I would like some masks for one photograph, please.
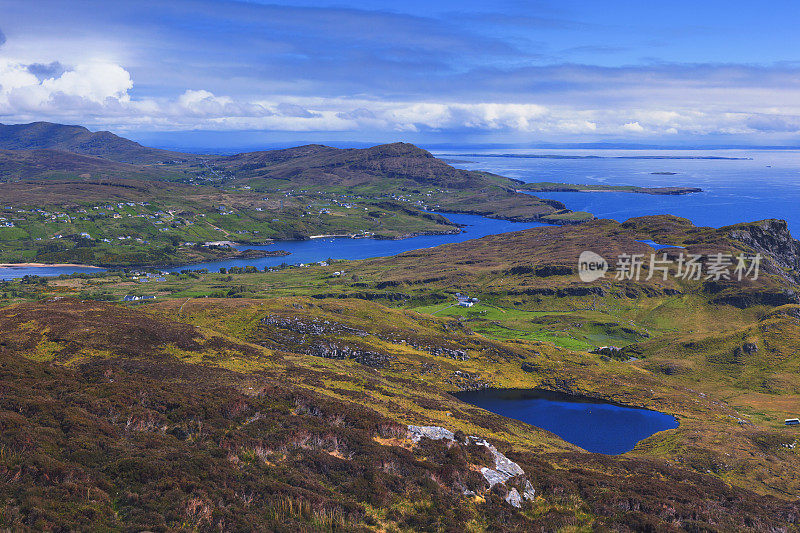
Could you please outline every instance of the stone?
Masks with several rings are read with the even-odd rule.
[[[509,504],[516,508],[520,508],[522,505],[522,499],[519,493],[516,488],[512,488],[508,493],[505,499]]]
[[[493,469],[486,467],[482,467],[480,471],[488,483],[490,488],[491,488],[498,484],[504,484],[511,476]]]
[[[534,488],[529,480],[526,480],[525,485],[524,491],[523,492],[523,496],[525,500],[531,500],[535,499],[535,492],[536,492]]]
[[[509,459],[501,453],[494,450],[495,454],[495,458],[496,470],[497,470],[506,474],[510,477],[524,475],[523,469],[516,463]]]
[[[749,355],[756,353],[758,350],[758,346],[754,343],[747,342],[742,345],[742,348],[743,352]]]
[[[454,433],[444,428],[436,426],[419,426],[409,425],[408,428],[411,440],[416,443],[422,438],[426,437],[432,440],[439,440],[444,439],[452,441],[455,440]]]
[[[484,440],[478,440],[475,444],[484,446],[491,452],[495,460],[495,469],[500,472],[506,474],[508,478],[520,475],[524,475],[523,469],[516,463],[507,458],[505,455],[500,452],[491,444]]]

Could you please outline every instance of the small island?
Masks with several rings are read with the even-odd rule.
[[[648,187],[621,185],[583,184],[569,184],[549,182],[539,182],[535,183],[525,183],[519,188],[519,192],[531,193],[536,192],[622,192],[657,195],[681,195],[702,192],[702,188],[677,186],[665,187]]]

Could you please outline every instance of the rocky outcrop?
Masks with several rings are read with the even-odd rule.
[[[368,332],[336,322],[319,318],[303,318],[294,316],[286,317],[269,315],[261,319],[261,326],[257,332],[257,338],[251,339],[256,343],[269,347],[290,348],[295,352],[320,357],[334,359],[351,359],[364,365],[379,368],[385,367],[396,358],[392,355],[367,349],[367,345],[359,342],[358,338],[369,336]]]
[[[261,319],[261,324],[275,327],[300,334],[315,335],[327,335],[336,334],[341,335],[348,334],[363,337],[369,334],[365,331],[351,327],[324,319],[291,317],[267,316]]]
[[[522,498],[516,488],[512,488],[508,493],[505,499],[506,502],[513,506],[517,508],[521,508],[522,504]]]
[[[527,479],[524,471],[518,464],[507,457],[486,440],[475,436],[467,436],[460,440],[455,433],[445,428],[437,426],[422,426],[408,425],[408,436],[412,442],[417,443],[424,438],[435,440],[446,440],[458,445],[475,445],[485,447],[490,453],[494,461],[493,467],[484,466],[479,469],[487,484],[487,490],[493,490],[500,486],[506,489],[505,501],[514,507],[518,508],[522,507],[523,501],[529,501],[535,498],[536,492],[531,482]]]
[[[790,289],[784,289],[782,290],[747,290],[727,292],[711,299],[710,302],[714,304],[729,305],[742,309],[759,305],[775,307],[793,304],[800,302],[800,298],[796,292]]]
[[[418,344],[413,342],[408,345],[417,350],[424,351],[434,356],[445,357],[458,361],[465,361],[471,359],[465,350],[455,349],[439,346],[427,346]]]
[[[356,349],[346,345],[339,345],[333,342],[326,342],[317,344],[310,347],[305,353],[319,357],[333,359],[351,359],[363,365],[379,368],[385,367],[390,362],[396,358],[393,356],[372,351]]]
[[[588,352],[590,353],[608,356],[609,357],[618,357],[620,353],[621,349],[615,346],[603,346]]]
[[[360,299],[370,301],[381,301],[385,300],[392,301],[402,301],[411,299],[410,295],[402,293],[387,292],[385,293],[379,292],[359,291],[361,292],[343,293],[321,293],[309,295],[316,299],[326,299],[330,298],[347,299]]]
[[[775,309],[760,318],[760,321],[778,317],[782,315],[794,318],[796,319],[800,319],[800,306],[796,305],[786,305]]]
[[[409,438],[415,443],[419,442],[424,437],[433,440],[441,440],[443,439],[451,441],[455,441],[455,436],[453,432],[441,427],[435,426],[422,426],[408,425]]]
[[[518,265],[511,268],[507,271],[509,275],[516,275],[533,274],[536,276],[540,277],[563,276],[572,275],[576,272],[571,266],[559,265]]]
[[[580,297],[593,295],[604,296],[605,292],[604,288],[599,286],[571,286],[555,288],[550,287],[540,288],[528,288],[520,290],[508,290],[507,295],[548,296],[555,296],[560,298],[565,297],[576,296]]]
[[[504,483],[513,477],[520,476],[524,476],[524,472],[518,464],[509,459],[492,445],[486,441],[482,439],[473,438],[475,444],[486,447],[494,457],[495,461],[495,469],[486,468],[482,468],[481,471],[491,487],[498,482]]]
[[[742,243],[765,256],[778,267],[776,274],[782,269],[794,272],[790,275],[796,283],[800,281],[800,242],[791,237],[786,220],[769,219],[758,222],[737,225],[724,228],[732,239]]]

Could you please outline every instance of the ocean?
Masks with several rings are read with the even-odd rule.
[[[657,214],[670,214],[687,218],[697,225],[716,227],[771,218],[785,219],[794,237],[800,237],[800,150],[495,150],[481,152],[449,150],[434,154],[445,159],[458,168],[487,171],[528,182],[550,182],[584,184],[629,185],[650,187],[671,186],[686,186],[703,188],[703,192],[677,196],[661,196],[615,192],[533,193],[538,197],[560,200],[570,209],[591,212],[597,217],[623,221],[633,217]],[[720,157],[741,159],[666,159],[666,157]],[[526,155],[554,155],[554,158],[530,158]],[[491,155],[508,154],[502,157],[495,157]],[[675,173],[669,175],[653,173]]]

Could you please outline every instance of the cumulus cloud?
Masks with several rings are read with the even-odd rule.
[[[620,128],[626,132],[636,133],[640,133],[645,131],[638,121],[626,123]]]
[[[286,6],[268,2],[227,2],[222,9],[215,0],[139,0],[146,9],[134,9],[132,2],[38,0],[9,4],[7,17],[16,23],[8,43],[0,31],[0,121],[51,120],[130,130],[218,130],[251,129],[280,131],[377,132],[383,137],[392,132],[455,133],[496,135],[515,134],[521,139],[616,137],[738,135],[800,137],[800,64],[770,62],[785,59],[759,46],[763,31],[750,43],[757,60],[728,65],[728,57],[713,54],[720,46],[684,46],[682,38],[643,22],[621,34],[614,25],[586,25],[567,10],[542,8],[547,2],[505,4],[502,9],[448,0],[425,13],[385,0],[367,7]],[[650,61],[637,58],[656,54],[646,43],[659,38],[681,55]],[[709,45],[721,37],[705,29],[682,28]],[[774,15],[786,32],[795,32],[788,18]]]
[[[306,97],[289,94],[246,96],[223,95],[201,88],[185,90],[171,97],[133,97],[134,80],[130,72],[116,63],[92,62],[66,67],[61,62],[25,63],[0,59],[0,115],[5,121],[48,120],[154,130],[204,129],[211,130],[334,131],[461,132],[496,132],[563,136],[602,135],[640,137],[644,136],[773,133],[800,133],[800,105],[793,106],[794,92],[784,99],[785,104],[779,108],[762,97],[761,90],[745,89],[738,93],[739,107],[721,106],[706,101],[718,95],[712,86],[704,98],[697,96],[701,91],[691,79],[689,83],[674,82],[672,89],[683,91],[685,102],[663,98],[658,102],[638,96],[634,85],[627,85],[628,97],[611,105],[586,106],[566,97],[563,102],[539,98],[540,102],[486,101],[468,102],[432,96],[422,100],[402,98]],[[586,79],[592,79],[593,72],[581,72]]]
[[[41,86],[49,95],[58,94],[77,97],[98,103],[104,102],[108,99],[126,102],[129,98],[128,91],[133,88],[133,82],[129,72],[119,65],[108,63],[90,63],[76,66],[74,69],[63,72],[59,77],[46,79],[41,82]]]
[[[7,61],[0,61],[0,113],[10,116],[34,112],[58,114],[121,104],[129,101],[128,92],[134,85],[128,72],[118,65],[103,63],[79,65],[62,73],[57,77],[41,79],[31,71],[31,66]]]
[[[256,117],[264,117],[276,114],[265,106],[257,103],[237,101],[227,96],[217,96],[208,90],[187,90],[179,96],[175,105],[165,105],[162,112],[177,117],[195,117],[199,119],[208,118],[241,117],[249,116]]]

